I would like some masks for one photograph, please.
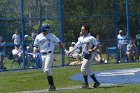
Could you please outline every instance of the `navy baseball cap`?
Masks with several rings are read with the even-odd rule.
[[[42,31],[50,30],[50,25],[48,24],[43,24],[41,28],[41,32]]]

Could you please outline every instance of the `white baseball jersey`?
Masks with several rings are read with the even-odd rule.
[[[85,36],[83,36],[79,39],[81,40],[78,40],[77,44],[76,42],[76,47],[78,48],[82,46],[82,51],[89,50],[93,45],[96,46],[97,45],[97,41],[96,38],[95,38],[89,34]]]
[[[78,48],[82,46],[82,52],[88,50],[94,46],[98,45],[97,44],[97,41],[95,37],[94,37],[89,34],[88,35],[80,37],[79,41],[76,43],[76,47]],[[92,74],[91,65],[92,60],[94,56],[94,52],[93,51],[92,56],[89,60],[85,59],[83,59],[81,69],[82,74],[85,75],[91,75]]]
[[[14,34],[12,37],[13,40],[14,38],[14,44],[20,44],[20,35],[18,34]]]
[[[36,36],[34,43],[34,46],[39,47],[37,48],[41,51],[39,52],[45,52],[52,51],[53,53],[55,45],[55,44],[60,42],[60,41],[54,34],[50,33],[49,33],[46,35],[44,36],[41,32],[40,34]]]

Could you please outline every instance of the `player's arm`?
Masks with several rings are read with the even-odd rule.
[[[93,52],[98,49],[97,39],[96,41],[96,39],[92,39],[93,44],[92,47],[87,51],[92,52]]]
[[[52,36],[53,37],[52,40],[53,42],[59,44],[60,48],[64,48],[65,50],[64,43],[63,44],[59,38],[57,38],[53,33]]]
[[[67,55],[69,55],[69,51],[65,48],[65,43],[59,42],[60,48],[63,48],[64,49],[64,53]]]
[[[79,48],[78,45],[75,45],[72,49],[68,51],[65,47],[64,50],[67,56],[68,54],[68,56],[72,53],[78,48]]]
[[[63,48],[65,53],[68,55],[69,55],[69,52],[65,47],[64,43],[60,42],[59,43],[60,48]]]
[[[87,51],[92,52],[93,52],[98,49],[98,46],[96,45],[94,45]]]
[[[84,58],[89,60],[91,57],[92,52],[94,52],[97,48],[97,46],[93,44],[91,48],[87,51],[83,51],[83,56]]]
[[[58,43],[60,47],[60,48],[64,48],[65,50],[64,43],[60,42]]]
[[[36,58],[36,55],[38,51],[39,41],[36,37],[34,42],[33,49],[33,57]]]
[[[70,54],[75,51],[75,50],[80,48],[81,44],[79,40],[75,45],[73,49],[70,51],[69,50],[69,54]]]

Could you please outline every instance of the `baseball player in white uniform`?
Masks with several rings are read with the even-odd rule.
[[[97,48],[97,41],[95,37],[94,39],[94,37],[90,35],[89,30],[89,26],[85,25],[82,25],[81,30],[83,35],[79,41],[78,39],[78,43],[77,41],[76,45],[75,49],[74,49],[69,53],[72,53],[76,48],[82,47],[82,52],[84,57],[82,62],[81,71],[82,74],[84,79],[84,82],[81,88],[87,88],[89,87],[88,80],[88,76],[90,76],[93,80],[95,82],[93,86],[95,88],[99,86],[100,84],[97,80],[94,74],[93,72],[92,74],[91,66],[91,62],[94,60],[92,60],[95,55],[94,56],[94,52]],[[85,57],[85,51],[86,53],[87,51],[86,55],[87,54]],[[89,56],[88,54],[89,52]]]
[[[48,24],[44,24],[43,26],[42,24],[41,30],[42,32],[38,35],[36,37],[34,43],[33,54],[34,52],[34,58],[36,57],[37,51],[38,49],[41,55],[42,63],[42,68],[44,72],[47,76],[49,86],[48,91],[56,90],[56,88],[54,84],[53,78],[51,70],[52,63],[54,54],[53,51],[54,53],[54,48],[56,44],[59,44],[61,48],[65,47],[62,45],[64,44],[60,42],[60,41],[54,34],[50,33],[50,26]]]

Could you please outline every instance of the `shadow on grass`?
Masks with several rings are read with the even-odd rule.
[[[101,86],[97,88],[101,88],[108,89],[111,88],[115,88],[124,87],[120,85],[116,85],[118,86]]]

